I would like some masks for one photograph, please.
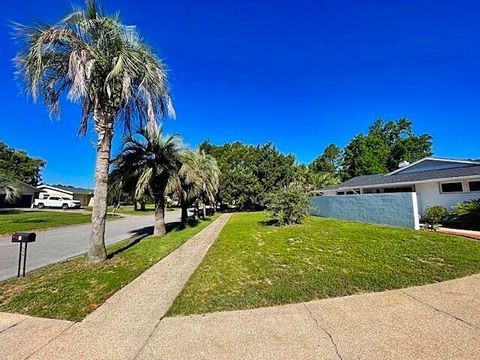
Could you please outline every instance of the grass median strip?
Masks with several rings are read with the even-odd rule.
[[[114,254],[108,260],[100,264],[91,266],[86,266],[83,256],[70,261],[51,265],[28,274],[26,278],[12,279],[0,283],[0,311],[13,312],[43,317],[79,321],[99,306],[110,296],[129,283],[154,264],[177,248],[216,219],[216,215],[184,229],[173,228],[165,235],[160,237],[150,236],[140,239],[129,239],[109,247],[109,254]]]
[[[243,213],[234,215],[225,226],[201,265],[192,276],[170,309],[168,316],[245,309],[384,290],[437,282],[480,272],[480,242],[463,238],[430,232],[371,225],[321,218],[310,217],[301,225],[278,227],[268,225],[265,213]]]
[[[82,214],[65,211],[52,211],[4,210],[0,212],[0,234],[8,235],[14,232],[23,231],[28,231],[45,229],[64,226],[87,223],[91,221],[91,214]]]
[[[115,214],[119,214],[139,216],[153,216],[155,212],[154,204],[146,204],[146,205],[144,210],[138,209],[136,211],[133,205],[123,205],[118,208],[114,208],[113,206],[109,206],[107,209],[109,213],[115,212]],[[167,207],[165,211],[175,211],[180,209],[172,207]],[[85,210],[88,211],[92,211],[92,207],[86,207]]]

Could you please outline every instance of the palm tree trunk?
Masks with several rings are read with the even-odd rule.
[[[181,207],[181,222],[183,227],[185,227],[187,225],[188,219],[188,206],[186,202],[182,202]]]
[[[92,264],[100,262],[106,259],[106,250],[104,237],[107,212],[107,202],[108,180],[111,146],[113,135],[113,118],[110,122],[105,116],[101,119],[97,113],[95,117],[96,123],[102,124],[102,126],[97,126],[98,137],[96,165],[95,172],[95,179],[94,202],[92,214],[92,225],[90,241],[90,246],[87,257],[87,263]]]
[[[165,219],[165,200],[163,194],[160,197],[155,199],[155,218],[154,235],[162,235],[166,234]]]

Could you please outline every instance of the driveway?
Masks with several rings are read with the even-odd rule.
[[[42,231],[37,231],[37,237],[36,242],[28,244],[27,272],[47,265],[65,260],[82,254],[88,251],[91,224],[83,224]],[[153,216],[126,216],[122,219],[107,222],[106,229],[106,244],[110,245],[133,236],[147,233],[153,230],[154,217]],[[8,237],[0,237],[0,280],[4,280],[17,275],[18,255],[19,248],[18,244],[11,243],[11,239],[9,235]],[[180,211],[168,211],[166,214],[166,222],[169,223],[180,221]]]

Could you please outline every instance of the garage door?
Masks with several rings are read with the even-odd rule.
[[[13,202],[10,203],[5,201],[5,194],[0,194],[0,208],[11,208],[15,207],[24,208],[29,208],[31,207],[32,199],[33,195],[23,195],[21,196]]]

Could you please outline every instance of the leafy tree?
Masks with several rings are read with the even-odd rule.
[[[41,170],[46,164],[44,160],[37,158],[32,158],[24,151],[15,150],[15,149],[8,146],[3,142],[0,141],[0,170],[4,176],[36,186],[41,182]]]
[[[413,162],[425,157],[432,155],[432,146],[431,135],[427,134],[415,135],[413,131],[412,122],[404,117],[398,120],[385,122],[382,120],[377,120],[369,127],[369,131],[367,135],[362,134],[356,135],[344,149],[342,163],[342,170],[344,178],[348,178],[356,176],[382,173],[392,171],[398,168],[399,163],[403,161]]]
[[[277,188],[287,186],[290,182],[294,180],[295,164],[295,156],[291,154],[285,155],[279,152],[271,142],[264,145],[257,146],[254,151],[256,155],[253,164],[253,169],[257,177],[266,191],[268,192]]]
[[[16,25],[16,36],[22,46],[15,60],[19,74],[23,76],[22,84],[26,91],[30,92],[34,100],[41,99],[53,115],[59,118],[59,99],[62,94],[67,94],[68,99],[80,104],[82,112],[79,134],[85,134],[91,119],[98,135],[95,180],[95,190],[90,247],[87,262],[94,263],[107,259],[104,239],[107,205],[107,189],[112,140],[116,124],[123,126],[125,130],[130,130],[132,119],[138,119],[141,126],[147,122],[150,136],[156,136],[156,117],[175,116],[169,93],[165,66],[150,48],[143,41],[133,26],[126,26],[121,23],[118,15],[109,16],[96,6],[95,0],[86,0],[86,9],[76,9],[55,25],[38,24],[32,27],[20,25]]]
[[[344,178],[348,178],[363,175],[383,173],[389,171],[386,165],[389,155],[389,147],[379,138],[361,134],[355,136],[345,148],[343,158],[343,172]]]
[[[135,197],[137,199],[148,196],[154,200],[155,206],[155,218],[154,235],[162,235],[166,233],[165,222],[165,190],[171,178],[176,176],[180,167],[181,148],[178,136],[163,137],[162,127],[159,127],[152,136],[146,128],[142,128],[136,132],[137,137],[131,136],[126,136],[121,152],[113,161],[115,173],[122,174],[121,178],[127,183],[134,183]]]
[[[270,213],[270,217],[281,225],[286,225],[302,223],[303,219],[308,216],[309,210],[309,199],[306,191],[302,186],[297,183],[293,183],[286,187],[275,191],[270,194],[268,206],[267,208]]]
[[[329,173],[333,175],[337,174],[339,170],[341,159],[341,149],[337,146],[333,144],[329,144],[325,149],[323,153],[318,157],[308,166],[309,170],[315,173]]]
[[[431,230],[436,230],[441,221],[446,218],[448,214],[448,210],[443,206],[439,205],[434,205],[436,206],[427,207],[423,216],[422,221],[426,222]]]
[[[222,202],[236,205],[243,209],[250,210],[265,209],[267,194],[286,186],[297,178],[297,167],[294,155],[285,155],[279,152],[272,143],[256,146],[246,145],[239,142],[229,143],[219,146],[213,145],[207,141],[200,145],[200,149],[213,156],[217,161],[220,170],[219,185],[219,198]]]

